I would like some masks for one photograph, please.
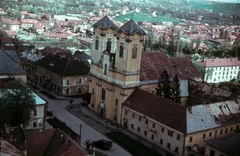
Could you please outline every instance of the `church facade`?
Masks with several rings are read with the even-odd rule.
[[[127,98],[134,90],[136,88],[140,87],[140,68],[142,49],[142,44],[145,33],[132,19],[126,23],[119,28],[106,16],[100,20],[93,25],[94,29],[93,41],[92,54],[92,61],[89,82],[89,93],[91,93],[91,100],[89,106],[90,109],[104,118],[115,121],[116,123],[121,125],[122,104]]]

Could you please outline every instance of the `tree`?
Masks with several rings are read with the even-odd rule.
[[[164,70],[161,74],[159,79],[158,82],[156,89],[156,94],[160,96],[164,96],[164,98],[166,98],[170,99],[170,78],[169,74],[167,70]]]
[[[171,100],[175,102],[180,104],[181,102],[181,92],[180,83],[179,79],[177,75],[175,75],[175,76],[172,83],[171,84]]]
[[[31,118],[31,113],[35,108],[35,99],[32,91],[28,88],[19,80],[14,80],[9,82],[2,88],[1,93],[2,97],[0,98],[1,104],[1,116],[7,116],[7,118],[4,118],[4,121],[1,121],[1,126],[4,124],[8,124],[11,126],[19,126],[20,124],[27,125],[28,125]],[[2,114],[3,111],[4,114]]]
[[[7,38],[8,36],[6,32],[2,30],[0,30],[0,38]]]

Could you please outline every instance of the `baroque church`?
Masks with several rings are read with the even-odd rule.
[[[91,98],[89,108],[104,118],[114,121],[119,125],[123,124],[121,120],[122,112],[122,103],[137,89],[141,89],[149,92],[154,93],[159,76],[161,72],[167,69],[173,78],[176,73],[181,80],[187,80],[188,78],[199,79],[201,75],[188,58],[174,59],[169,58],[162,52],[142,52],[143,41],[146,34],[132,19],[125,23],[120,28],[113,23],[107,16],[105,16],[93,25],[94,30],[92,52],[92,61],[89,82],[89,93],[91,93]],[[186,94],[181,96],[187,96],[187,92],[183,85],[182,92]]]

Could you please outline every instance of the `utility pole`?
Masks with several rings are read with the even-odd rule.
[[[81,146],[81,134],[82,128],[82,124],[80,124],[80,128],[79,137],[79,143]]]

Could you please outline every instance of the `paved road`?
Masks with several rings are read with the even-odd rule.
[[[109,139],[105,136],[91,127],[81,120],[75,116],[65,109],[65,107],[69,105],[69,100],[65,99],[50,99],[46,96],[43,94],[39,93],[39,95],[47,101],[48,101],[48,109],[49,111],[53,111],[53,116],[54,114],[57,118],[66,123],[67,127],[68,126],[74,131],[79,134],[80,130],[80,124],[82,125],[81,138],[81,144],[84,148],[85,146],[84,144],[85,140],[90,140],[92,141],[100,139]],[[98,149],[98,151],[103,153],[106,154],[108,155],[106,156],[131,156],[131,154],[129,153],[117,144],[113,143],[113,147],[109,150],[106,150],[108,151]],[[74,100],[74,103],[81,103],[82,99],[79,98]]]

